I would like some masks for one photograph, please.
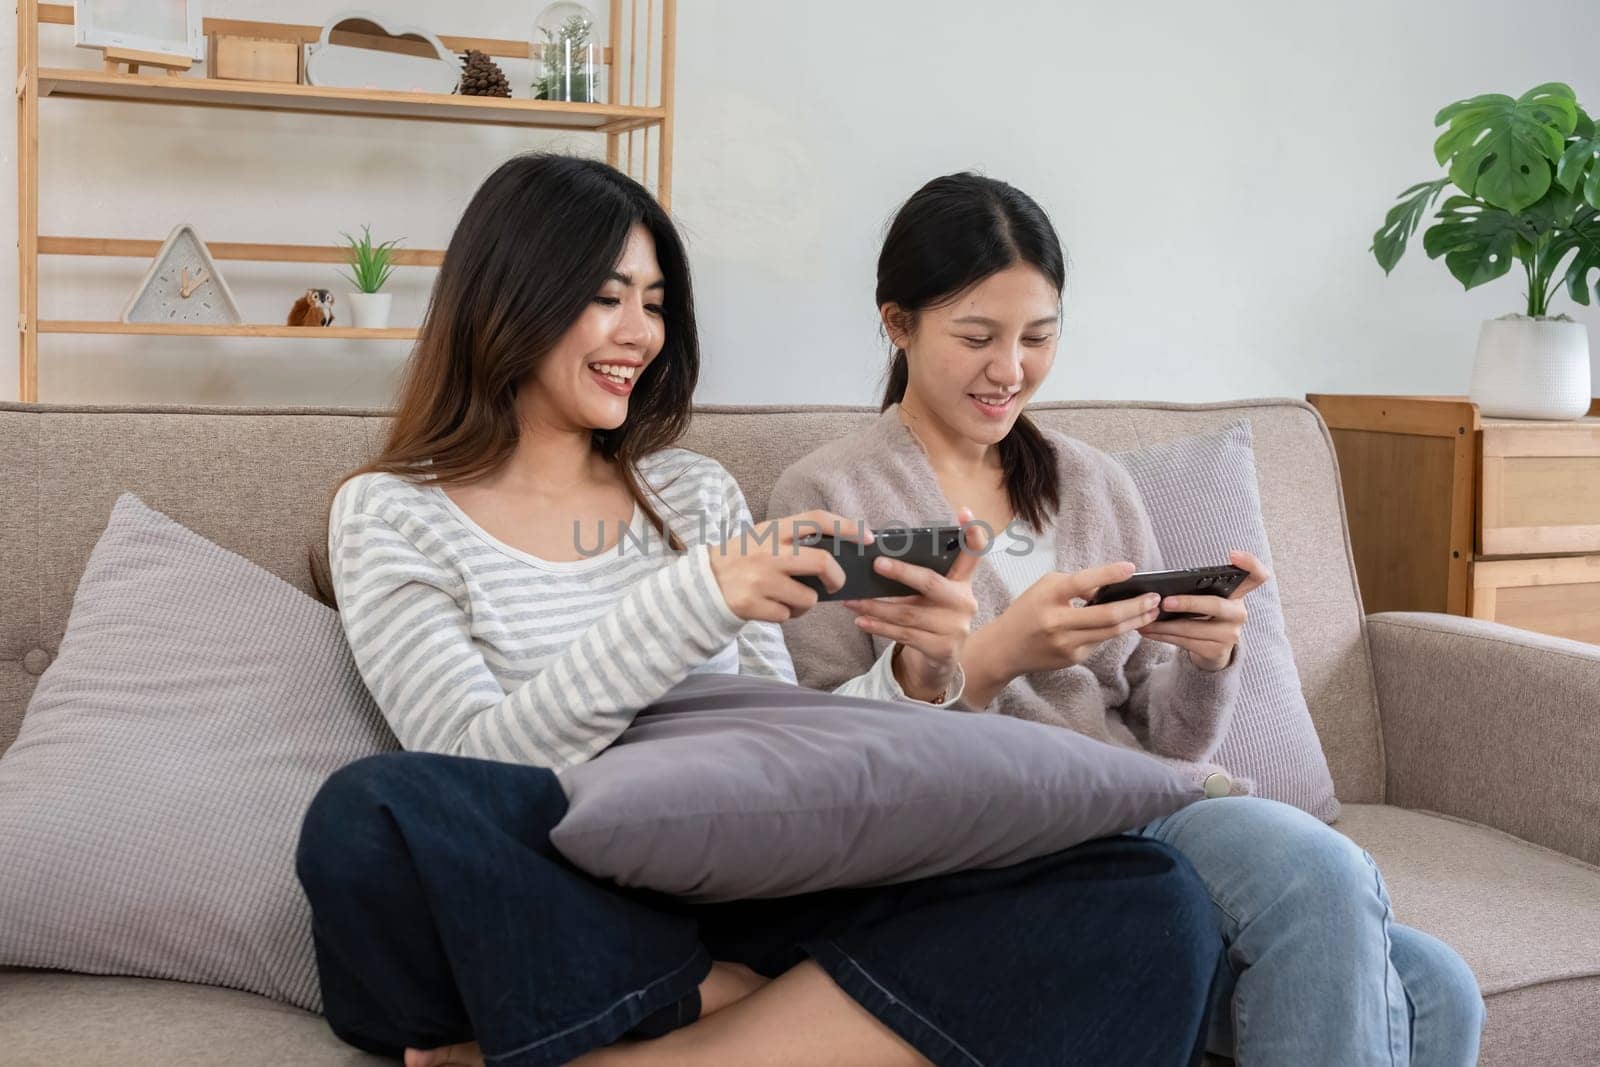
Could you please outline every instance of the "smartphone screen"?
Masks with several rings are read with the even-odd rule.
[[[962,531],[959,526],[891,528],[874,532],[874,541],[867,545],[825,534],[803,539],[800,543],[822,548],[834,555],[845,574],[845,586],[829,594],[818,577],[804,576],[797,579],[817,591],[822,601],[918,595],[915,589],[877,574],[873,563],[880,555],[947,574],[962,550]]]

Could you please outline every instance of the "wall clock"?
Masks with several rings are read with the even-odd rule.
[[[242,318],[235,300],[204,243],[190,224],[181,224],[174,229],[123,309],[121,321],[128,323],[159,323],[201,325],[239,325]]]

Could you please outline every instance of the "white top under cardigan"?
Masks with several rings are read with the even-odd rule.
[[[711,568],[710,547],[751,519],[741,490],[720,463],[684,449],[667,449],[643,460],[640,473],[659,496],[657,510],[689,548],[684,554],[670,551],[637,508],[626,534],[607,552],[570,562],[546,561],[505,544],[478,526],[438,486],[383,473],[363,474],[343,484],[332,505],[328,539],[330,570],[342,622],[359,670],[403,748],[565,769],[595,756],[613,741],[639,712],[692,672],[744,673],[795,682],[793,666],[778,625],[741,620],[729,607]],[[836,688],[838,692],[881,700],[909,700],[893,675],[889,650],[865,673]],[[961,697],[959,681],[945,707]]]
[[[1011,525],[999,531],[984,558],[1001,578],[1013,602],[1039,580],[1055,570],[1055,528],[1047,524],[1044,533],[1035,531],[1018,521],[1014,521]]]

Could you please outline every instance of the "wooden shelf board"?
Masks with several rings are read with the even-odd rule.
[[[348,249],[341,246],[330,246],[221,242],[205,242],[214,259],[263,262],[320,263],[347,264],[349,255]],[[160,240],[55,236],[41,235],[38,239],[38,250],[41,255],[56,255],[143,258],[154,258],[164,242]],[[396,248],[391,262],[396,266],[438,267],[443,263],[444,254],[442,250]]]
[[[62,334],[96,334],[213,337],[254,337],[363,340],[414,340],[419,332],[414,328],[360,329],[352,327],[297,327],[266,325],[221,326],[103,321],[42,320],[38,324],[38,332]]]
[[[40,96],[116,100],[167,105],[216,107],[524,127],[598,130],[621,123],[639,123],[640,127],[660,124],[665,118],[665,109],[611,105],[335,88],[279,83],[229,81],[207,78],[131,75],[83,69],[45,68],[38,71]]]

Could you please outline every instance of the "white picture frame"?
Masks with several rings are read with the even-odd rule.
[[[102,49],[114,47],[189,58],[197,62],[205,62],[206,46],[200,0],[74,0],[74,43],[79,47]]]

